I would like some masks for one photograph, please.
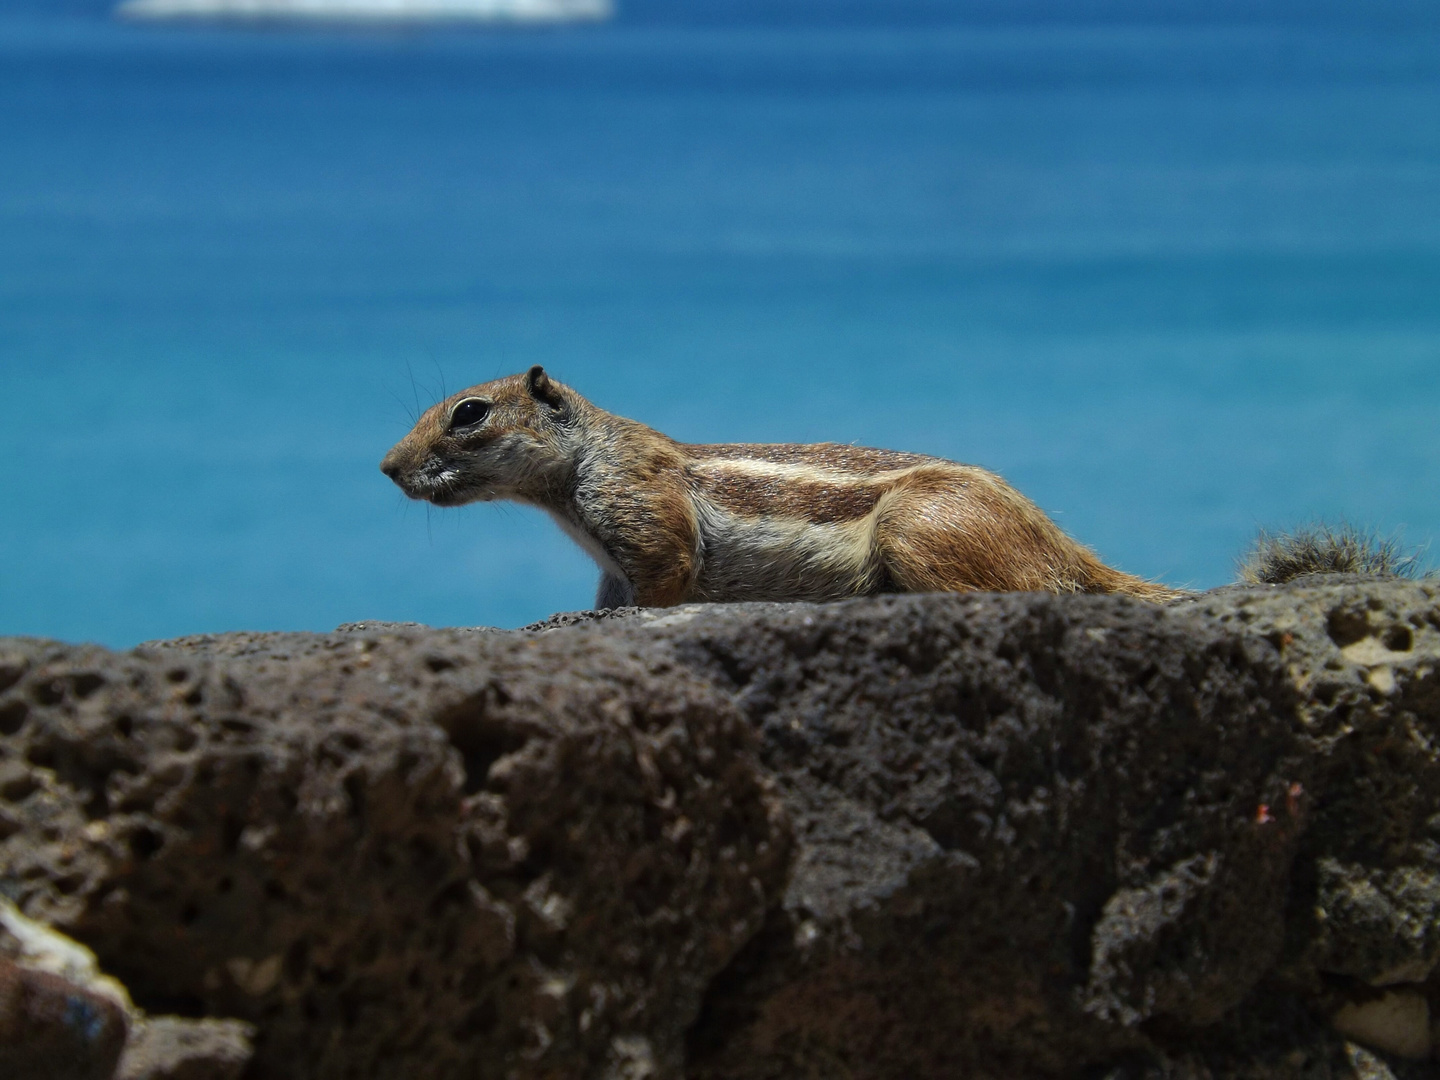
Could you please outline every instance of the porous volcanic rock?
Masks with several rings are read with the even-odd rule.
[[[237,1080],[253,1056],[251,1026],[232,1020],[200,1019],[181,1019],[173,1017],[159,1017],[143,1020],[133,1026],[113,1080]]]
[[[53,973],[25,968],[0,955],[0,1075],[9,1080],[111,1080],[127,1037],[127,1021],[122,1009],[115,1001]]]
[[[248,1019],[259,1029],[252,1075],[279,1077],[468,1077],[674,1074],[704,989],[758,928],[783,889],[791,844],[781,803],[753,756],[754,735],[729,699],[679,670],[648,666],[622,645],[594,640],[411,631],[330,636],[239,634],[123,653],[12,639],[0,654],[6,734],[0,788],[13,832],[0,850],[1,886],[27,910],[86,943],[147,1011]]]
[[[690,1040],[692,1077],[906,1077],[1080,1075],[1353,1076],[1352,1056],[1325,1021],[1332,1010],[1375,993],[1347,975],[1410,981],[1433,1000],[1435,871],[1440,868],[1440,588],[1411,582],[1334,581],[1277,588],[1228,589],[1161,610],[1114,598],[991,596],[941,603],[895,598],[838,612],[786,613],[758,632],[739,612],[711,615],[677,649],[734,695],[763,735],[762,758],[784,788],[799,840],[796,872],[780,910],[717,983]],[[1352,898],[1361,883],[1385,901],[1367,905]]]
[[[354,623],[331,635],[226,635],[158,643],[124,654],[24,639],[0,641],[0,892],[89,946],[150,1012],[241,1019],[257,1028],[248,1077],[785,1078],[1436,1076],[1428,1019],[1440,1001],[1440,591],[1433,583],[1329,579],[1216,592],[1161,609],[1120,598],[1046,595],[894,596],[825,605],[716,605],[553,620],[516,633]]]

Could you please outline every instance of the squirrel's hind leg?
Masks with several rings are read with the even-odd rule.
[[[880,560],[894,586],[905,592],[1026,591],[1030,590],[1075,591],[1066,573],[1076,548],[1039,510],[997,478],[978,469],[918,469],[882,498],[876,509],[875,542]]]

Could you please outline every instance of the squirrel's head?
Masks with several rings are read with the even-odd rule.
[[[469,388],[429,408],[405,437],[388,452],[379,467],[410,497],[445,506],[498,499],[539,497],[566,467],[565,434],[584,402],[569,389],[551,380],[538,364],[525,373]]]

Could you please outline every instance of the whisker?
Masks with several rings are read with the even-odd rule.
[[[402,397],[392,389],[389,393],[409,416],[412,427],[418,420],[418,414],[412,411],[410,404],[403,401]]]
[[[415,415],[417,420],[422,411],[418,392],[418,388],[416,379],[408,356],[405,361],[412,388],[412,395],[414,399]]]
[[[444,371],[431,349],[427,347],[427,355],[439,378],[441,390],[440,401],[449,397]]]

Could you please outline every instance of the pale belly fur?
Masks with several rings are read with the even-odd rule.
[[[874,542],[874,514],[846,522],[818,524],[798,518],[738,515],[701,498],[696,503],[699,532],[698,570],[687,601],[830,600],[877,591],[882,574]]]

